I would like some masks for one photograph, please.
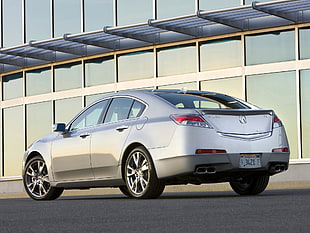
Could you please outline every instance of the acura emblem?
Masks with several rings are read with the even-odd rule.
[[[242,124],[246,124],[247,122],[246,116],[242,115],[240,116],[239,117],[239,122]]]

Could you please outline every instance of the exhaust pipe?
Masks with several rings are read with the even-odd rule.
[[[204,167],[199,167],[196,169],[195,174],[201,175],[210,174],[215,174],[216,172],[216,168],[211,166],[208,166]]]
[[[286,168],[286,166],[282,164],[278,164],[271,166],[269,170],[269,172],[274,174],[277,173],[283,172]]]

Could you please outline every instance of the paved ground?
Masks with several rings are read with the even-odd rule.
[[[165,192],[161,198],[153,200],[138,200],[126,198],[122,195],[118,194],[83,196],[64,196],[57,200],[41,202],[31,200],[27,198],[4,199],[0,200],[0,233],[57,232],[73,233],[85,232],[89,233],[96,232],[146,232],[150,233],[167,232],[227,232],[231,233],[268,232],[309,232],[310,226],[309,216],[310,212],[310,189],[291,189],[281,190],[275,189],[265,191],[262,195],[254,196],[239,196],[231,191],[189,192]]]

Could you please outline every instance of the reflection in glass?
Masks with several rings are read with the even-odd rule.
[[[109,106],[109,107],[104,120],[105,123],[114,122],[126,119],[128,119],[129,115],[129,112],[134,100],[130,98],[122,97],[118,98],[114,98]]]
[[[191,73],[196,72],[196,49],[195,45],[192,45],[188,46],[179,46],[166,49],[164,49],[158,50],[157,56],[158,58],[158,76],[176,75],[177,74]]]
[[[3,8],[2,12],[3,16],[3,33],[2,31],[3,39],[3,47],[10,47],[16,45],[22,44],[23,43],[22,26],[23,25],[22,18],[22,0],[3,0]]]
[[[142,51],[144,52],[139,52],[122,55],[121,54],[118,58],[118,81],[130,81],[138,79],[148,78],[152,78],[153,77],[153,73],[154,67],[153,69],[154,60],[153,51]]]
[[[77,130],[82,129],[88,127],[94,126],[103,122],[102,119],[102,113],[106,108],[109,101],[110,100],[105,100],[96,103],[86,110],[73,121],[70,125],[70,131],[73,130]]]
[[[84,0],[85,12],[85,30],[86,32],[90,31],[99,30],[104,28],[104,26],[114,26],[113,17],[114,17],[113,12],[113,0]]]
[[[297,111],[296,87],[295,72],[294,71],[290,72],[275,73],[258,75],[247,76],[247,93],[248,101],[251,103],[266,109],[273,109],[282,121],[285,127],[290,145],[291,158],[298,158],[298,146],[297,134],[298,136],[297,127],[298,129],[297,120]]]
[[[210,0],[199,0],[199,9],[201,10],[205,10],[209,11],[219,9],[229,8],[233,7],[241,5],[240,4],[240,0],[222,0],[218,1]]]
[[[3,98],[4,100],[17,98],[23,96],[23,74],[21,73],[17,73],[15,74],[4,76],[2,77],[3,93]]]
[[[241,99],[245,98],[243,96],[243,84],[242,77],[235,77],[231,78],[219,79],[203,81],[201,83],[201,90],[206,91],[217,92],[225,94]]]
[[[47,101],[49,102],[44,102],[32,104],[28,104],[26,107],[26,116],[27,142],[27,146],[28,146],[37,139],[51,132],[52,132],[53,118],[53,106],[51,101]]]
[[[17,176],[21,175],[22,160],[25,148],[24,145],[24,130],[23,109],[22,105],[14,107],[3,109],[3,123],[4,121],[3,128],[3,143],[4,151],[3,149],[5,159],[4,160],[4,176]]]
[[[241,38],[237,37],[239,38],[234,38],[230,39],[213,41],[201,44],[200,49],[200,57],[201,71],[224,68],[236,67],[242,65],[242,47]]]
[[[117,0],[117,24],[120,25],[126,25],[140,23],[144,23],[153,18],[153,0],[129,0],[131,1],[125,0]]]
[[[105,58],[101,58],[89,60],[88,59],[85,63],[85,72],[86,86],[92,86],[105,84],[109,83],[113,83],[115,78],[114,69],[114,61],[113,57],[103,57]]]
[[[309,141],[310,137],[310,70],[304,70],[302,71],[301,72],[301,119],[302,129],[301,127],[302,133],[302,157],[305,158],[310,158],[310,145]]]
[[[27,42],[31,40],[41,40],[51,38],[51,27],[50,4],[50,0],[27,0],[26,3],[26,40]]]
[[[300,55],[300,59],[310,59],[310,48],[309,44],[310,36],[310,28],[306,28],[308,29],[300,29],[299,32],[300,46],[299,51]]]
[[[40,94],[48,93],[52,91],[51,82],[51,72],[50,68],[46,68],[42,69],[34,70],[26,72],[26,95],[28,96]]]
[[[278,32],[248,36],[245,37],[246,45],[246,65],[251,65],[267,63],[294,60],[295,58],[295,35],[294,31],[286,31],[282,32]]]
[[[56,66],[55,69],[55,91],[61,91],[65,90],[78,88],[82,87],[82,67],[80,62],[75,62],[77,63],[73,63],[62,65]]]
[[[67,1],[59,0],[54,0],[54,37],[62,37],[64,34],[69,33],[73,34],[81,32],[81,2],[76,0],[65,0]]]
[[[172,17],[184,15],[193,14],[195,13],[195,0],[157,0],[157,19],[171,18]]]
[[[58,100],[55,101],[55,123],[67,123],[77,114],[82,110],[82,97],[73,97],[75,98],[71,98]]]

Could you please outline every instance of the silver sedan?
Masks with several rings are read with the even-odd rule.
[[[23,163],[23,180],[25,188],[30,197],[36,200],[49,200],[58,198],[65,189],[79,189],[101,187],[117,187],[127,196],[137,198],[155,198],[161,195],[166,185],[229,182],[233,190],[240,195],[254,195],[263,192],[268,184],[270,176],[288,170],[289,148],[285,130],[282,123],[273,110],[263,110],[241,100],[222,94],[209,92],[166,90],[139,90],[122,92],[107,95],[88,106],[75,116],[68,124],[58,123],[54,125],[54,132],[35,141],[25,152]]]

